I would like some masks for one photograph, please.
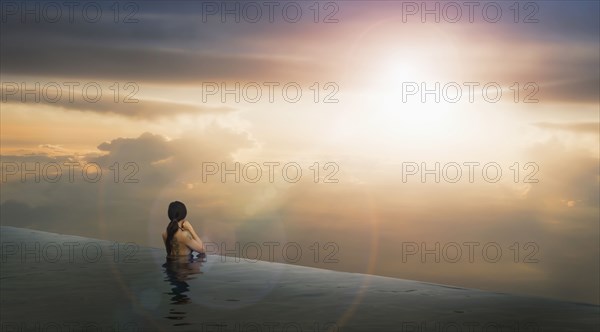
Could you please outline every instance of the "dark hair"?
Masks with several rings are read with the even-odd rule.
[[[178,201],[174,201],[169,204],[168,211],[168,216],[170,221],[167,227],[167,237],[165,242],[167,254],[170,255],[171,253],[171,245],[172,239],[174,235],[177,231],[179,227],[178,222],[186,217],[187,213],[186,206],[182,202]]]

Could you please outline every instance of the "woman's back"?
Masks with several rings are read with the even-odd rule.
[[[193,239],[192,235],[189,231],[185,230],[178,229],[175,234],[174,234],[170,244],[171,244],[170,256],[186,256],[191,255],[192,251],[187,244],[189,240]],[[162,235],[166,245],[167,234],[165,231]]]

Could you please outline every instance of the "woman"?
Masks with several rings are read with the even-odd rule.
[[[187,214],[187,210],[184,204],[178,201],[170,202],[168,209],[168,216],[170,220],[166,230],[162,235],[166,249],[168,258],[179,258],[189,256],[195,251],[201,254],[205,254],[202,242],[189,222],[185,220]]]

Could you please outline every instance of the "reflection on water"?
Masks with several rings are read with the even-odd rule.
[[[176,321],[172,326],[181,326],[190,325],[190,323],[184,322],[187,313],[183,305],[191,303],[191,301],[187,294],[191,290],[187,281],[195,278],[195,275],[202,273],[200,269],[203,262],[206,262],[206,255],[201,255],[195,258],[191,255],[186,257],[168,258],[163,265],[165,276],[164,281],[168,282],[172,287],[170,292],[166,294],[171,296],[171,300],[168,313],[165,318]]]

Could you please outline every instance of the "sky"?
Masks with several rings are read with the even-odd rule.
[[[599,91],[600,87],[599,5],[597,1],[471,2],[350,1],[294,2],[142,1],[117,3],[75,1],[73,8],[29,2],[2,2],[0,58],[1,91],[0,136],[2,171],[0,207],[1,224],[161,247],[168,203],[177,199],[187,204],[188,218],[206,243],[225,244],[225,250],[256,242],[267,253],[264,243],[279,242],[274,260],[303,265],[589,303],[600,303]],[[303,252],[292,260],[278,249],[294,242]]]

